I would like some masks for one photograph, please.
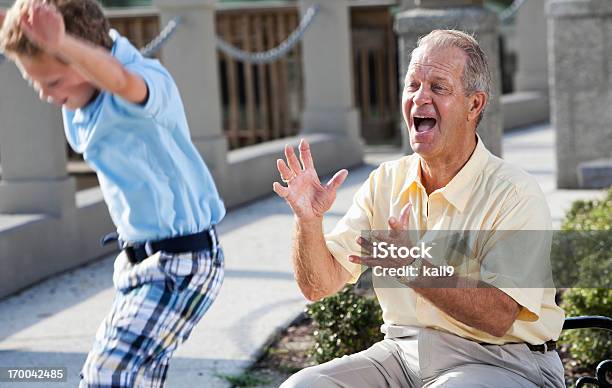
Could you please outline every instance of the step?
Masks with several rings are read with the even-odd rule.
[[[612,158],[604,158],[581,163],[578,166],[578,178],[580,187],[584,189],[597,189],[606,188],[612,186]]]

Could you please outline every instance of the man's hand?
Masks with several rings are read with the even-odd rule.
[[[292,147],[285,145],[285,154],[287,162],[281,159],[277,159],[277,166],[282,180],[287,183],[286,187],[275,181],[272,188],[278,195],[286,200],[299,220],[308,222],[322,219],[325,212],[329,210],[335,199],[337,190],[344,181],[348,174],[348,170],[339,170],[324,187],[320,181],[314,166],[308,142],[303,138],[299,145],[301,165],[298,160]]]
[[[53,5],[46,3],[33,4],[22,13],[20,21],[21,27],[28,38],[41,49],[51,54],[57,53],[66,35],[64,21],[62,16],[57,9]]]
[[[379,266],[387,268],[397,268],[412,264],[414,260],[405,258],[395,257],[390,257],[382,259],[371,256],[372,252],[373,243],[385,242],[390,245],[398,247],[412,247],[413,245],[408,235],[410,215],[412,207],[411,203],[407,203],[401,210],[399,220],[393,216],[388,219],[389,233],[372,232],[372,236],[375,241],[369,241],[362,237],[357,237],[357,243],[361,245],[365,252],[370,255],[362,257],[355,255],[350,255],[349,260],[353,263],[370,267]]]
[[[335,199],[337,189],[343,183],[348,173],[345,169],[336,173],[325,186],[322,185],[315,170],[308,142],[302,138],[299,145],[301,165],[291,146],[286,145],[285,150],[286,162],[281,159],[276,160],[281,179],[289,186],[285,187],[276,181],[273,186],[274,191],[288,202],[297,218],[295,238],[293,248],[293,263],[295,278],[304,296],[311,302],[333,294],[342,288],[351,276],[334,258],[328,248],[324,239],[322,222],[324,213],[330,208]]]

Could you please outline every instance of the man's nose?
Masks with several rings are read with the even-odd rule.
[[[425,86],[421,85],[421,87],[414,93],[412,98],[415,105],[419,106],[431,103],[431,97],[425,87]]]

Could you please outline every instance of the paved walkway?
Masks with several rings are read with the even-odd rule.
[[[230,212],[219,228],[227,262],[226,279],[219,297],[193,333],[192,337],[176,354],[170,369],[167,387],[230,387],[229,383],[219,376],[240,374],[250,365],[273,334],[285,326],[303,310],[306,302],[294,283],[289,255],[292,231],[292,215],[284,202],[275,197],[269,197]],[[44,385],[52,387],[75,387],[78,383],[78,373],[92,342],[97,327],[110,307],[113,294],[111,277],[113,257],[108,257],[95,263],[50,279],[17,295],[0,301],[0,366],[62,366],[68,368],[68,381],[62,384]],[[555,189],[554,132],[547,126],[539,126],[506,135],[504,139],[505,158],[519,165],[537,177],[547,196],[557,225],[573,199],[592,198],[601,195],[598,191],[563,191]],[[399,157],[398,153],[382,153],[380,149],[368,155],[366,166],[352,170],[326,220],[326,227],[331,227],[348,208],[353,194],[369,173],[380,162]],[[0,383],[2,387],[40,387],[40,384],[14,383]]]

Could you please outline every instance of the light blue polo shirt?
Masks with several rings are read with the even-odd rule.
[[[190,139],[188,124],[179,92],[171,76],[159,61],[142,57],[138,50],[112,29],[111,36],[115,42],[111,54],[130,71],[139,75],[145,80],[149,91],[148,99],[143,106],[134,104],[107,92],[102,92],[88,105],[75,111],[63,108],[64,128],[69,143],[76,152],[81,153],[97,174],[102,192],[120,237],[127,241],[140,242],[196,233],[220,222],[226,212],[210,173]]]

